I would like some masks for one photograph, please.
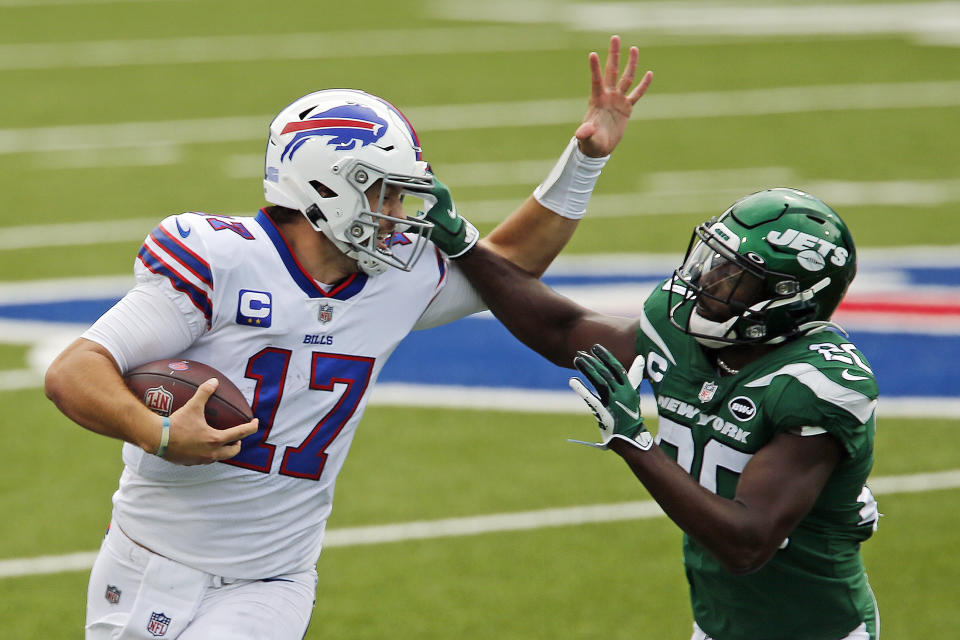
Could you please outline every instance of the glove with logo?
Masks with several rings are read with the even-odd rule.
[[[569,385],[586,403],[598,421],[601,432],[601,442],[593,443],[576,440],[569,441],[605,450],[612,439],[621,439],[642,450],[649,450],[653,444],[653,436],[645,429],[640,412],[640,399],[637,389],[642,379],[644,363],[643,355],[636,357],[628,373],[617,359],[602,345],[596,344],[591,349],[591,353],[580,351],[574,359],[574,365],[598,391],[593,394],[578,377],[570,378]]]
[[[460,257],[470,250],[479,239],[479,232],[469,221],[459,215],[454,204],[450,191],[446,186],[434,177],[432,188],[422,197],[431,205],[423,219],[434,224],[431,239],[435,245],[449,257],[453,259]]]

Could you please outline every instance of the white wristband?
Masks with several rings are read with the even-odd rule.
[[[164,458],[169,442],[170,422],[169,417],[163,416],[161,424],[161,437],[158,449],[155,454],[157,457]]]
[[[534,198],[543,206],[566,218],[577,220],[583,217],[597,180],[610,155],[596,158],[586,156],[580,150],[575,136],[569,143],[556,164],[546,178],[533,192]]]

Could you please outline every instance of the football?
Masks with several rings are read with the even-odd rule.
[[[206,421],[212,428],[225,429],[250,421],[253,417],[252,410],[240,390],[224,375],[210,366],[195,361],[185,360],[165,359],[146,363],[126,373],[124,379],[127,386],[151,410],[163,416],[168,416],[181,407],[194,395],[198,386],[210,378],[218,378],[219,386],[206,403],[205,412]]]

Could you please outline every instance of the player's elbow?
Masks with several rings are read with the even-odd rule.
[[[65,354],[60,354],[50,365],[47,369],[44,376],[44,390],[46,397],[58,407],[62,409],[67,402],[70,396],[70,390],[75,386],[71,381],[71,371],[69,359]]]
[[[62,410],[68,405],[72,397],[80,386],[80,382],[86,374],[82,367],[82,360],[84,356],[83,343],[78,341],[69,346],[54,359],[47,369],[44,376],[44,390],[46,397]]]
[[[58,359],[48,367],[44,377],[44,390],[46,397],[59,407],[62,404],[65,391],[67,386],[64,382],[64,375],[62,367]]]
[[[768,531],[761,532],[755,531],[743,531],[728,546],[715,555],[730,574],[738,576],[748,575],[757,571],[767,564],[781,546],[781,541],[774,540]]]
[[[722,558],[721,561],[727,571],[731,574],[737,576],[744,576],[755,572],[761,569],[771,558],[772,554],[755,550],[749,550],[726,558]]]

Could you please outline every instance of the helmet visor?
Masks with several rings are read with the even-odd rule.
[[[670,321],[684,332],[699,338],[708,338],[712,346],[755,341],[762,335],[745,338],[737,335],[738,328],[746,324],[763,325],[763,311],[770,301],[765,291],[766,270],[738,252],[741,240],[721,222],[712,221],[699,225],[694,231],[685,259],[674,275],[677,286],[671,288],[669,306]],[[691,329],[691,321],[695,316],[716,324],[724,323],[723,335],[705,334]],[[688,310],[687,317],[681,322],[677,317],[677,311],[683,308]],[[674,297],[682,291],[684,296],[678,300]]]

